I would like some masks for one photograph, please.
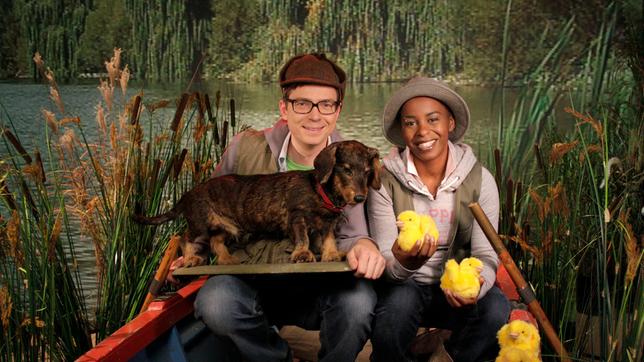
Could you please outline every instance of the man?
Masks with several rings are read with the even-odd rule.
[[[356,278],[324,276],[314,281],[300,277],[295,281],[282,278],[262,279],[224,275],[211,277],[198,293],[195,303],[195,314],[221,339],[232,342],[245,361],[278,361],[291,359],[289,346],[279,335],[276,326],[296,325],[306,329],[319,329],[321,346],[319,356],[322,361],[354,361],[370,334],[373,309],[376,303],[376,295],[369,280],[379,278],[385,268],[385,261],[376,245],[368,236],[363,204],[345,207],[346,222],[340,224],[336,232],[339,249],[347,253],[347,260]],[[315,157],[330,143],[341,139],[335,128],[342,107],[346,76],[341,68],[321,54],[305,54],[291,59],[282,68],[279,78],[283,96],[279,102],[280,120],[271,128],[260,131],[248,130],[233,138],[214,174],[218,176],[231,173],[254,174],[312,169]]]

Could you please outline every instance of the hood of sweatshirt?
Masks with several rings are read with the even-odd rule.
[[[448,169],[444,178],[438,188],[438,192],[445,191],[452,192],[458,188],[475,164],[477,160],[470,146],[462,143],[454,144],[448,141],[449,152]],[[383,164],[400,182],[413,192],[432,197],[426,187],[418,177],[407,172],[407,161],[406,152],[402,152],[397,148],[393,148],[387,156],[383,160]]]

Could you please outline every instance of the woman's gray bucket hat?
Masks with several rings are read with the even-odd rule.
[[[406,145],[402,137],[400,125],[396,121],[397,116],[404,103],[413,98],[422,96],[429,97],[439,100],[451,110],[455,120],[455,128],[449,135],[449,140],[455,143],[461,142],[469,124],[470,114],[468,106],[462,97],[450,88],[443,82],[438,80],[425,77],[414,77],[392,95],[384,109],[383,118],[383,133],[388,141],[399,147],[405,147]]]

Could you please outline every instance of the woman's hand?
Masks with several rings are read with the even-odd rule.
[[[397,241],[395,241],[391,249],[394,256],[405,269],[416,270],[426,263],[426,261],[436,252],[438,245],[438,241],[436,240],[428,234],[426,234],[423,240],[418,240],[411,250],[405,251],[400,248]]]
[[[470,298],[464,298],[459,296],[455,294],[449,290],[443,289],[447,302],[454,308],[458,308],[463,307],[468,305],[472,305],[476,304],[478,299],[478,295],[474,297]],[[484,282],[484,277],[479,277],[479,281],[482,286]]]

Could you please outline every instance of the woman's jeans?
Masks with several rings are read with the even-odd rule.
[[[507,322],[510,312],[510,304],[504,294],[495,286],[490,289],[485,296],[474,305],[456,308],[450,306],[438,284],[426,285],[419,284],[411,279],[399,284],[381,282],[377,284],[378,302],[375,312],[372,337],[373,353],[370,360],[379,362],[406,361],[413,360],[407,351],[420,326],[438,327],[451,330],[452,334],[445,346],[454,361],[481,361],[494,358],[498,350],[496,332]]]
[[[370,335],[373,312],[376,302],[376,294],[370,281],[347,275],[303,276],[291,274],[287,276],[257,277],[241,277],[225,275],[215,276],[209,279],[200,290],[195,301],[195,315],[202,320],[215,335],[231,342],[244,361],[282,361],[291,359],[289,346],[278,334],[278,327],[285,325],[296,325],[305,329],[320,330],[321,349],[319,355],[321,361],[354,361]]]

